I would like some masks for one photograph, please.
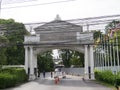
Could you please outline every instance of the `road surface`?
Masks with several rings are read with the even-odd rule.
[[[81,77],[67,75],[67,78],[65,79],[61,79],[59,83],[57,84],[54,83],[54,79],[52,78],[48,75],[47,74],[46,78],[41,77],[38,79],[34,81],[29,82],[19,86],[12,88],[4,89],[7,90],[113,90],[109,88],[99,84],[94,81],[88,81],[90,80],[83,81]]]

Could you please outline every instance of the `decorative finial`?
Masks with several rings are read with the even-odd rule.
[[[61,20],[60,16],[57,14],[55,20]]]

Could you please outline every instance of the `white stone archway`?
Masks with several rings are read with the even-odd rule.
[[[83,52],[85,57],[85,62],[84,75],[86,79],[94,79],[94,66],[93,49],[93,42],[94,44],[93,37],[93,33],[85,32],[83,32],[82,27],[82,26],[75,25],[67,22],[65,21],[59,20],[55,20],[51,22],[50,22],[36,28],[35,29],[36,35],[26,36],[24,38],[25,57],[25,68],[27,75],[28,73],[30,77],[29,78],[33,80],[34,78],[35,80],[35,73],[34,75],[35,69],[36,67],[37,69],[37,54],[40,52],[49,51],[47,50],[56,49],[69,49],[81,52]]]

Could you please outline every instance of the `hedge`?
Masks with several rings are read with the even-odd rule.
[[[109,70],[101,71],[95,70],[95,79],[99,81],[100,81],[113,85],[120,85],[120,72],[115,75],[116,74],[114,74]]]
[[[6,69],[2,69],[0,72],[0,89],[10,87],[12,87],[19,84],[26,82],[28,79],[27,75],[26,74],[24,69],[20,68],[8,68]]]

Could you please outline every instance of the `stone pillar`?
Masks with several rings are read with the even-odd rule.
[[[28,59],[28,47],[27,46],[23,47],[25,48],[25,69],[27,75],[28,73],[28,62],[29,64]]]
[[[34,72],[34,68],[33,55],[33,47],[31,45],[30,50],[30,75],[29,79],[32,80],[36,79],[35,78]]]
[[[91,73],[91,79],[94,79],[94,63],[93,50],[93,45],[90,45],[90,67],[91,71],[90,69]]]
[[[37,68],[37,55],[34,54],[34,68]]]
[[[88,74],[89,76],[88,69],[88,45],[85,45],[85,63],[84,74],[85,74],[84,77],[85,79],[89,79],[89,78]]]

